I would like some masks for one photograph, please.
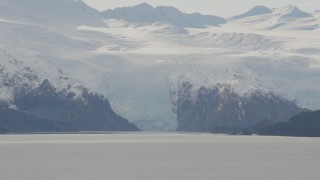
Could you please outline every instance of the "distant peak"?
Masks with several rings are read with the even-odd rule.
[[[260,9],[267,10],[271,11],[271,9],[265,6],[261,5],[258,5],[249,10],[250,11],[257,9]]]
[[[178,9],[174,7],[168,6],[163,6],[153,7],[146,3],[143,3],[135,6],[116,8],[116,9],[104,11],[103,14],[104,18],[109,19],[115,19],[124,20],[130,23],[140,23],[145,24],[143,23],[151,24],[159,22],[164,23],[170,24],[179,27],[196,27],[217,26],[226,22],[224,19],[219,17],[207,15],[203,15],[199,13],[188,14],[182,12]]]
[[[132,7],[146,8],[154,8],[152,6],[145,2],[140,4],[139,4],[135,6]]]
[[[118,7],[114,9],[109,9],[104,12],[106,12],[116,10],[127,10],[129,9],[141,11],[149,10],[153,10],[154,8],[153,6],[149,5],[150,4],[144,2],[144,3],[139,4],[131,6],[122,7]]]
[[[261,14],[267,14],[272,13],[272,10],[271,9],[267,7],[262,5],[257,5],[259,6],[256,6],[249,10],[247,13],[250,13],[258,15]]]
[[[144,2],[142,3],[141,3],[137,6],[141,5],[139,6],[150,6],[148,3]]]
[[[297,7],[292,5],[288,5],[282,8],[283,12],[289,13],[293,11],[299,11],[301,10]]]
[[[257,6],[256,6],[251,9],[245,13],[234,17],[233,19],[238,19],[254,16],[265,14],[269,14],[272,13],[272,10],[269,8],[265,6],[259,5]]]
[[[175,12],[179,12],[181,11],[176,8],[171,6],[160,6],[156,7],[157,10],[168,11]]]
[[[301,10],[297,7],[292,5],[287,5],[289,6],[286,6],[282,8],[278,9],[280,16],[284,18],[304,18],[311,17],[312,15]]]

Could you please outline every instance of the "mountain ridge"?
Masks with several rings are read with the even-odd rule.
[[[279,14],[280,18],[305,18],[312,17],[312,15],[301,10],[297,7],[292,5],[287,5],[289,6],[286,6],[282,8],[277,9],[276,12],[277,13]]]
[[[159,6],[155,8],[146,3],[143,3],[138,5],[130,7],[117,8],[112,10],[111,9],[101,12],[105,18],[109,18],[126,20],[129,22],[142,22],[149,23],[164,22],[175,25],[183,27],[195,27],[202,28],[209,25],[214,26],[218,26],[225,23],[225,21],[223,18],[211,15],[203,15],[199,13],[187,14],[182,12],[175,7],[165,6]]]
[[[248,11],[242,14],[232,17],[231,19],[238,19],[254,16],[258,15],[269,14],[273,12],[270,8],[269,8],[265,6],[260,5],[256,6]]]
[[[39,24],[42,25],[44,24],[58,26],[72,26],[70,27],[78,26],[84,24],[96,26],[103,26],[104,24],[101,19],[100,14],[97,10],[92,8],[80,0],[30,0],[26,1],[22,0],[1,0],[0,3],[0,17],[4,18],[8,18],[8,20],[17,21],[23,21],[27,23]]]

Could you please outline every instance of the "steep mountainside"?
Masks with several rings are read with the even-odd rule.
[[[173,94],[177,95],[176,103],[176,111],[179,124],[177,130],[180,131],[217,132],[225,132],[230,133],[236,131],[250,129],[259,122],[266,120],[277,122],[285,121],[294,115],[306,110],[297,107],[295,103],[281,98],[271,93],[267,94],[260,92],[252,92],[249,94],[239,95],[235,92],[234,92],[230,86],[225,84],[210,88],[202,87],[199,90],[193,91],[192,86],[189,82],[184,82],[177,92]]]
[[[55,72],[59,75],[52,74],[48,75],[40,75],[46,73],[46,67],[42,70],[32,68],[23,62],[18,60],[5,51],[2,51],[0,70],[0,85],[1,97],[0,101],[2,105],[0,125],[5,132],[19,132],[52,131],[127,131],[138,130],[135,125],[129,123],[128,121],[114,113],[107,99],[100,95],[92,92],[82,86],[78,85],[65,77],[61,71]],[[54,82],[55,86],[46,78],[46,76]],[[52,66],[50,71],[55,71]]]
[[[61,121],[54,121],[46,119],[42,119],[38,117],[26,114],[26,113],[16,110],[8,108],[5,104],[1,104],[3,105],[0,105],[0,133],[13,133],[34,132],[73,132],[77,131],[76,129],[69,124]]]
[[[40,86],[33,90],[20,92],[16,96],[14,101],[18,109],[31,115],[43,118],[47,118],[56,121],[66,122],[79,131],[125,131],[138,130],[135,126],[129,123],[124,119],[113,112],[109,103],[104,97],[97,94],[91,93],[85,88],[79,88],[82,92],[81,100],[77,98],[75,93],[63,91],[59,92],[52,86],[48,80],[44,80]]]
[[[27,23],[42,25],[67,26],[72,27],[81,25],[102,26],[104,25],[102,21],[101,14],[96,10],[90,7],[80,0],[0,0],[0,18],[5,19]]]
[[[291,136],[320,137],[320,111],[314,111],[312,112],[304,112],[297,115],[291,118],[288,122],[274,123],[266,121],[260,123],[256,125],[253,132],[262,135],[272,135]]]

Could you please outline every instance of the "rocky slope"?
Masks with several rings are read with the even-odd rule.
[[[18,109],[29,114],[42,118],[47,118],[52,120],[65,122],[71,125],[76,129],[80,131],[122,131],[139,130],[132,124],[128,123],[128,121],[117,115],[113,112],[107,99],[100,95],[89,92],[87,88],[81,88],[82,96],[79,100],[75,93],[63,91],[58,92],[50,83],[46,78],[40,86],[30,91],[23,91],[16,95],[14,101]]]
[[[51,68],[52,74],[47,71],[50,69],[41,69],[33,68],[9,54],[5,51],[1,51],[0,80],[0,95],[1,109],[0,126],[2,131],[9,132],[62,131],[135,131],[139,129],[136,126],[130,123],[125,119],[114,113],[107,99],[100,95],[89,90],[83,86],[78,85],[63,75],[63,72],[57,70],[56,75],[53,65]],[[49,73],[46,76],[42,73]]]
[[[74,132],[78,130],[73,127],[73,126],[67,123],[60,121],[55,121],[41,118],[27,114],[21,111],[8,108],[4,103],[0,107],[0,133],[21,133],[42,132]]]
[[[242,95],[238,95],[229,85],[223,84],[218,85],[215,87],[202,87],[197,90],[192,90],[193,86],[188,82],[184,82],[179,89],[179,91],[174,93],[177,97],[175,104],[178,121],[178,131],[216,132],[230,133],[250,129],[259,122],[266,120],[277,122],[286,121],[291,117],[305,110],[300,108],[294,103],[281,98],[271,93],[266,94],[261,92],[252,92]]]
[[[254,127],[253,132],[254,133],[262,135],[271,135],[292,136],[320,137],[320,111],[316,111],[310,112],[312,111],[309,112],[304,112],[297,115],[293,117],[287,122],[273,123],[268,121],[264,121],[258,124]]]

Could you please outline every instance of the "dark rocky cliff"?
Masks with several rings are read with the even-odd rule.
[[[277,96],[271,93],[253,92],[241,96],[234,92],[232,88],[228,85],[217,85],[216,87],[210,88],[202,87],[196,91],[193,91],[193,86],[188,82],[184,82],[176,93],[177,99],[175,103],[178,122],[178,131],[210,132],[216,132],[227,133],[241,131],[248,129],[250,129],[259,122],[266,120],[269,120],[273,122],[287,121],[291,117],[306,110],[300,108],[294,103]]]
[[[108,100],[102,96],[91,92],[87,88],[80,87],[82,94],[80,98],[75,96],[77,95],[72,92],[62,91],[58,91],[52,86],[48,80],[44,80],[40,86],[30,91],[21,91],[15,97],[15,104],[18,109],[28,114],[41,118],[50,119],[55,121],[59,121],[67,123],[71,125],[76,129],[80,131],[135,131],[139,129],[136,126],[130,123],[125,119],[118,115],[112,110]]]
[[[253,133],[263,135],[269,135],[288,136],[292,136],[313,137],[320,137],[320,111],[316,111],[310,112],[312,111],[308,112],[304,112],[297,115],[293,117],[287,122],[282,122],[276,123],[265,121],[262,122],[256,125],[253,130]]]
[[[0,133],[23,133],[30,132],[28,133],[35,132],[73,132],[77,131],[76,129],[69,124],[61,121],[56,121],[45,119],[40,118],[35,116],[29,115],[23,112],[17,110],[11,109],[2,104],[0,106]]]
[[[43,132],[54,131],[60,132],[75,131],[135,131],[139,129],[134,125],[130,123],[125,119],[118,115],[113,111],[109,102],[106,98],[86,88],[82,85],[77,83],[65,76],[61,70],[49,64],[42,64],[39,59],[39,66],[34,67],[16,58],[5,50],[0,50],[0,57],[1,61],[0,66],[0,132],[34,132],[39,131]]]
[[[75,93],[62,90],[63,91],[58,91],[48,80],[44,80],[40,86],[32,90],[24,88],[20,88],[15,94],[14,103],[16,109],[11,109],[8,104],[4,103],[1,104],[0,118],[0,132],[62,132],[85,131],[137,131],[139,130],[135,125],[130,123],[125,119],[115,113],[112,109],[107,99],[100,95],[91,92],[87,89],[83,87],[79,87],[82,93],[81,97],[77,97]]]

